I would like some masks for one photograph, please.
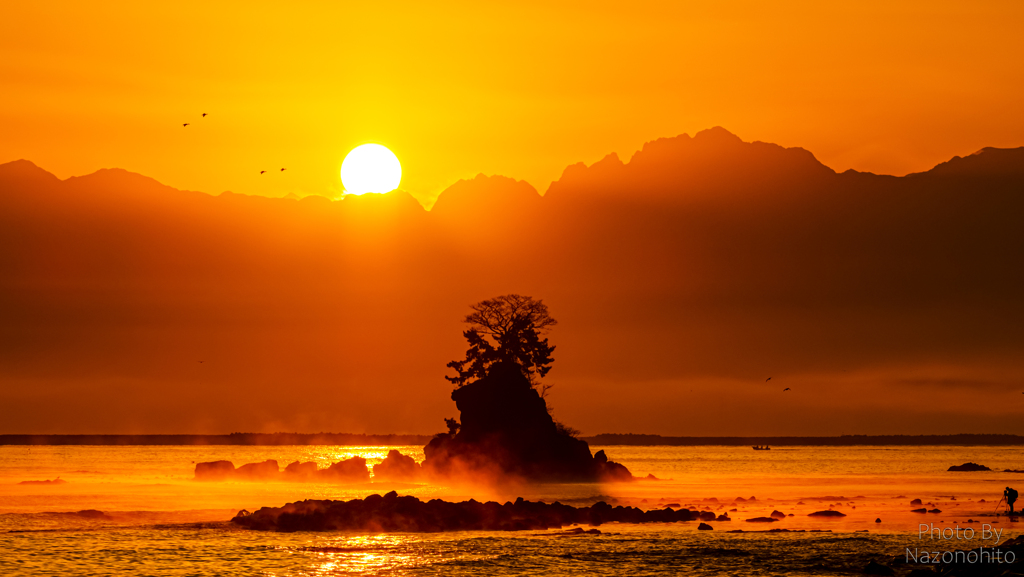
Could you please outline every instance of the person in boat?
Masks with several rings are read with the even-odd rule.
[[[1012,515],[1014,514],[1014,504],[1018,497],[1018,492],[1014,489],[1006,486],[1004,493],[1004,497]]]

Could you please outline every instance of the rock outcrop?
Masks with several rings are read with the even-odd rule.
[[[403,455],[397,450],[391,449],[384,461],[378,464],[373,466],[373,474],[375,479],[394,481],[414,481],[418,479],[421,473],[421,466],[411,457]]]
[[[313,462],[302,463],[297,461],[289,464],[282,472],[276,460],[268,460],[261,463],[250,463],[237,468],[229,461],[224,460],[211,462],[197,463],[195,470],[195,481],[221,481],[232,480],[255,481],[321,481],[351,483],[370,481],[370,474],[365,459],[356,456],[346,460],[335,463],[326,469],[319,469],[317,464]]]
[[[431,476],[475,480],[487,482],[518,481],[563,482],[628,481],[634,478],[624,466],[608,460],[602,450],[592,457],[588,444],[554,421],[545,402],[516,365],[493,365],[487,376],[454,390],[451,396],[461,414],[461,424],[457,433],[438,434],[425,447],[424,471]]]
[[[276,508],[264,507],[250,514],[244,511],[232,519],[232,523],[250,529],[272,531],[327,531],[413,532],[527,530],[558,528],[575,524],[599,525],[609,522],[632,523],[672,523],[698,520],[697,514],[686,509],[675,511],[668,509],[645,511],[632,507],[612,506],[604,502],[578,508],[558,503],[547,504],[520,499],[502,504],[495,502],[480,503],[474,500],[456,503],[435,499],[426,503],[413,496],[399,496],[393,491],[383,496],[377,495],[349,501],[309,500],[292,503]]]

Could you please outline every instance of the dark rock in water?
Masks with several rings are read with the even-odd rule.
[[[918,498],[919,499],[915,499],[910,502],[911,505],[920,505],[922,504],[922,500]]]
[[[865,567],[862,571],[865,574],[871,575],[894,576],[895,574],[894,570],[889,567],[880,564],[872,560]]]
[[[700,530],[713,530],[712,526],[702,522],[703,523],[700,523],[697,529]]]
[[[943,512],[941,510],[937,508],[932,508],[934,509],[928,510],[928,513],[939,513]]]
[[[745,522],[775,522],[779,520],[772,517],[756,517],[754,518],[746,519]]]
[[[276,460],[267,460],[261,463],[249,463],[235,469],[234,477],[251,480],[269,480],[278,478],[280,472],[280,468]]]
[[[320,473],[321,476],[333,480],[351,482],[368,482],[370,478],[369,470],[366,464],[366,459],[356,456],[355,457],[335,463]]]
[[[75,513],[77,516],[89,519],[112,520],[112,517],[99,510],[82,510]]]
[[[705,511],[698,514],[698,518],[702,521],[711,521],[716,520],[716,516],[714,512],[709,511]]]
[[[543,399],[515,364],[498,364],[491,366],[488,374],[478,380],[455,389],[451,396],[461,414],[461,424],[456,432],[436,435],[425,448],[424,472],[435,477],[464,477],[496,483],[515,480],[561,482],[630,481],[634,478],[625,467],[611,461],[601,452],[593,456],[587,443],[553,420]]]
[[[929,511],[925,508],[918,508],[920,509],[915,509],[910,512],[914,513],[926,513]]]
[[[397,450],[392,449],[388,454],[384,461],[378,464],[373,466],[373,475],[375,480],[411,481],[415,480],[420,476],[421,466],[411,457],[403,455]]]
[[[682,504],[678,503],[668,503],[664,505],[665,507],[674,508],[680,508]]]
[[[220,460],[219,461],[198,463],[195,469],[195,479],[203,481],[216,481],[225,480],[233,476],[235,469],[234,465],[230,461]]]
[[[68,482],[63,480],[58,477],[52,480],[36,480],[22,481],[17,484],[21,485],[58,485],[65,484]]]
[[[770,516],[774,518],[782,519],[786,517],[786,514],[781,512],[777,510],[773,510]]]
[[[946,470],[949,471],[971,472],[976,471],[992,471],[989,467],[971,462],[960,465],[951,466]]]
[[[880,523],[882,522],[880,518],[876,518],[875,523]]]
[[[287,466],[284,471],[285,474],[291,477],[307,478],[312,477],[318,473],[318,465],[314,462],[310,462],[300,463],[299,461],[295,461]]]
[[[838,511],[830,510],[824,510],[811,513],[807,516],[822,517],[845,517],[846,515]]]
[[[643,479],[653,481],[657,481],[662,480],[651,474],[649,474]]]
[[[731,521],[731,518],[725,513],[724,513],[720,515],[714,520],[721,522],[726,522]]]
[[[631,507],[613,506],[601,501],[589,507],[577,508],[559,503],[548,504],[517,499],[515,503],[507,502],[503,505],[495,502],[480,503],[474,500],[456,503],[434,499],[425,503],[412,496],[400,496],[393,492],[384,496],[372,495],[362,500],[341,501],[313,500],[291,503],[279,508],[264,507],[250,514],[239,514],[231,522],[249,529],[275,531],[323,531],[328,530],[382,532],[425,532],[487,530],[532,530],[556,528],[577,524],[599,525],[609,522],[632,523],[669,523],[697,520],[697,513],[684,509],[676,511],[669,509],[645,511]]]

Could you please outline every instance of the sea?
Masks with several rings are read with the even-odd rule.
[[[1024,487],[1024,463],[1023,447],[929,446],[774,447],[766,452],[732,446],[593,446],[644,479],[630,483],[488,486],[377,482],[354,484],[311,482],[202,482],[193,480],[195,463],[225,459],[237,465],[274,459],[283,467],[293,461],[315,461],[322,466],[357,455],[378,464],[392,448],[423,461],[422,447],[282,446],[0,446],[0,575],[250,575],[273,576],[380,575],[608,575],[858,575],[872,561],[908,570],[922,566],[921,553],[991,550],[1022,532],[1024,524],[1006,513],[1002,497],[1005,486]],[[229,521],[239,512],[306,499],[353,499],[392,491],[425,499],[504,501],[520,498],[585,506],[600,501],[649,509],[685,507],[728,514],[732,521],[711,521],[712,530],[698,530],[697,522],[635,525],[612,523],[597,527],[600,533],[568,533],[567,528],[542,531],[387,534],[320,532],[270,533],[235,528]],[[992,471],[949,472],[947,467],[968,462],[984,464]],[[747,521],[775,513],[786,515],[776,522]],[[825,509],[841,512],[845,516],[809,516]],[[59,479],[65,483],[40,485],[21,482]]]

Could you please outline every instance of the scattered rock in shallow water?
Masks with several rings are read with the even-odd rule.
[[[731,519],[727,514],[723,513],[716,518],[715,521],[723,522],[727,522],[731,521]]]
[[[300,463],[299,461],[295,461],[287,466],[284,471],[286,475],[301,478],[306,478],[311,477],[317,473],[318,469],[318,465],[314,462],[310,462]]]
[[[777,510],[773,510],[770,514],[770,517],[781,519],[785,518],[786,514],[781,512]]]
[[[75,515],[85,518],[89,519],[112,520],[112,517],[101,511],[97,510],[93,510],[86,510],[78,511]]]
[[[68,483],[64,480],[58,478],[51,480],[34,480],[24,481],[17,483],[20,485],[59,485]]]
[[[697,529],[700,530],[713,530],[713,528],[711,525],[701,522],[703,523],[700,523]]]
[[[882,522],[880,518],[876,518],[875,523],[880,523]]]
[[[926,512],[931,513],[940,513],[942,512],[940,509],[936,508],[929,510]]]
[[[961,465],[950,466],[947,471],[971,472],[978,471],[992,471],[989,467],[972,462],[968,462]]]
[[[612,506],[602,501],[588,507],[577,508],[559,503],[547,504],[520,499],[502,504],[494,502],[481,503],[474,500],[456,503],[434,499],[425,503],[413,496],[400,496],[393,492],[383,495],[371,495],[365,499],[346,501],[312,500],[290,503],[282,507],[264,507],[247,516],[237,516],[231,520],[234,524],[250,529],[272,531],[323,531],[327,530],[381,532],[430,532],[484,530],[531,530],[555,528],[576,524],[600,525],[609,522],[632,523],[669,523],[697,520],[697,513],[684,509],[661,509],[646,511],[631,507]]]
[[[915,499],[910,502],[910,505],[920,505],[922,504],[922,500],[918,498],[919,499]]]
[[[772,517],[756,517],[754,518],[746,519],[745,522],[775,522],[779,520]]]
[[[915,509],[910,512],[912,513],[926,513],[929,511],[925,508],[918,508],[920,509]]]
[[[845,517],[846,515],[838,511],[830,510],[824,510],[811,513],[807,516],[822,517]]]
[[[195,479],[202,481],[217,481],[227,479],[233,475],[235,471],[235,467],[232,462],[225,460],[218,460],[220,461],[197,463],[195,470]]]

